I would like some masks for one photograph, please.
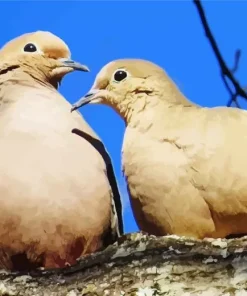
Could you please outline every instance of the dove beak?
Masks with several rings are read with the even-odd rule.
[[[61,62],[61,63],[63,67],[68,67],[73,69],[74,70],[86,72],[89,72],[90,71],[88,67],[85,65],[83,65],[78,62],[72,60],[70,59],[62,58],[58,60]]]
[[[80,108],[81,107],[90,103],[101,103],[104,97],[104,90],[96,89],[91,89],[91,90],[74,104],[72,105],[71,112],[72,112]]]

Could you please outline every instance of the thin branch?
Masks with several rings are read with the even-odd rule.
[[[193,1],[196,6],[203,26],[205,31],[206,37],[208,38],[212,48],[218,61],[221,71],[221,76],[225,85],[227,89],[230,94],[230,99],[227,105],[228,106],[230,106],[234,101],[236,105],[236,106],[240,108],[239,104],[237,102],[237,97],[240,96],[244,98],[245,99],[247,99],[247,94],[236,79],[233,74],[237,71],[241,54],[240,50],[237,50],[235,54],[235,63],[233,69],[231,70],[228,68],[220,52],[217,44],[208,24],[203,8],[201,4],[200,0],[193,0]],[[227,79],[230,80],[234,88],[234,91],[232,91],[227,80]]]
[[[238,102],[237,99],[237,98],[236,94],[233,94],[228,101],[228,102],[226,106],[229,107],[231,106],[233,102],[234,102],[237,108],[241,109],[241,107]]]
[[[233,69],[232,67],[231,72],[232,74],[236,72],[238,70],[241,54],[241,50],[239,49],[237,49],[235,53],[235,57]]]

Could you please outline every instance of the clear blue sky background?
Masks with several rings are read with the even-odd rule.
[[[114,59],[121,58],[142,58],[150,60],[162,66],[174,80],[185,95],[193,101],[204,106],[210,106],[225,105],[228,99],[228,95],[222,83],[219,73],[219,68],[210,46],[204,34],[195,5],[190,1],[66,1],[36,1],[0,1],[0,9],[1,13],[0,22],[1,31],[0,38],[0,45],[21,34],[38,30],[48,30],[59,36],[66,41],[70,48],[74,59],[86,64],[90,67],[91,73],[72,73],[66,77],[60,90],[67,99],[73,103],[89,89],[97,73],[104,64]],[[226,61],[232,66],[235,48],[241,48],[243,52],[240,69],[237,76],[243,84],[247,84],[247,1],[224,1],[204,1],[203,4],[211,27]],[[133,218],[129,203],[124,180],[121,170],[121,148],[124,130],[123,122],[113,110],[104,106],[89,105],[80,110],[83,115],[101,137],[105,144],[112,158],[119,186],[122,194],[124,206],[124,223],[126,232],[134,231],[138,229]]]

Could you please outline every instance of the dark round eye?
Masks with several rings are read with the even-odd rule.
[[[126,78],[127,76],[127,72],[123,70],[119,70],[115,72],[114,76],[114,80],[118,82],[119,82]]]
[[[37,51],[37,49],[35,45],[31,43],[29,43],[25,45],[24,50],[26,52],[33,52]]]

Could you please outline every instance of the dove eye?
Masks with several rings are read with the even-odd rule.
[[[119,82],[123,80],[128,76],[128,72],[124,70],[118,70],[114,73],[113,77],[116,82]]]
[[[26,44],[24,48],[24,52],[36,52],[37,50],[36,46],[34,44],[30,43],[29,43],[27,44]]]

